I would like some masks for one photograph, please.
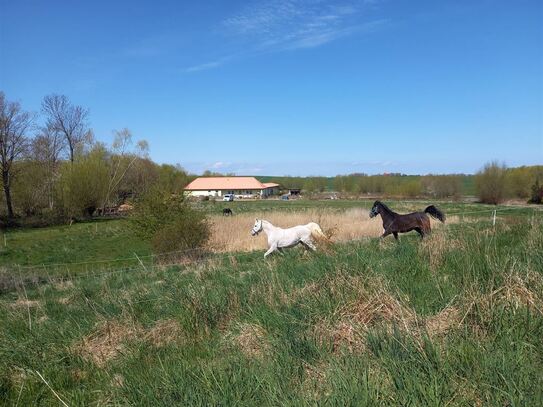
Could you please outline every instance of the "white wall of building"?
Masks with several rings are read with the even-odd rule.
[[[260,196],[265,197],[278,193],[278,188],[274,187],[275,188],[267,188],[260,190],[206,190],[190,191],[186,191],[186,195],[197,197],[203,197],[207,196],[212,197],[221,197],[227,194],[233,194],[237,198],[252,198]]]

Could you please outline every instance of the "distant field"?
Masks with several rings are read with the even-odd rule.
[[[133,235],[125,219],[113,219],[37,229],[13,229],[5,233],[5,242],[0,240],[0,265],[8,274],[32,275],[39,274],[62,275],[100,270],[105,271],[122,267],[138,267],[141,259],[145,264],[152,262],[150,246]],[[267,219],[285,227],[314,220],[321,223],[326,233],[333,229],[334,239],[342,241],[364,237],[378,236],[381,229],[378,218],[370,221],[367,214],[374,200],[299,200],[283,201],[271,200],[239,200],[232,202],[203,202],[195,204],[211,216],[214,226],[214,236],[210,241],[211,251],[238,251],[264,249],[266,240],[261,236],[256,239],[250,238],[249,231],[256,217]],[[506,209],[505,214],[512,208],[459,202],[413,201],[399,201],[389,200],[390,207],[400,212],[422,210],[431,203],[437,203],[455,222],[476,217],[489,220],[493,209]],[[518,216],[530,216],[535,208],[515,208],[514,213]],[[221,214],[224,207],[232,208],[234,215],[231,219],[223,219]]]
[[[6,405],[59,405],[59,397],[69,406],[86,405],[350,405],[543,406],[543,218],[531,208],[499,213],[495,227],[488,212],[472,214],[436,230],[430,238],[421,243],[415,235],[404,235],[400,241],[368,239],[334,245],[323,252],[309,255],[298,249],[263,261],[262,251],[216,254],[185,265],[136,267],[129,271],[83,272],[72,278],[34,284],[0,295],[0,401]],[[125,235],[123,220],[31,231],[11,232],[8,236],[9,253],[1,257],[5,267],[12,261],[44,259],[49,249],[54,251],[50,258],[75,261],[93,257],[84,253],[87,246],[99,257],[149,253],[147,247]],[[442,204],[450,212],[478,208],[460,204]],[[274,216],[292,207],[279,206],[269,214]],[[38,244],[39,236],[48,237],[42,249]],[[252,216],[248,205],[241,216]],[[81,252],[70,252],[72,242]],[[424,207],[416,201],[405,206]]]

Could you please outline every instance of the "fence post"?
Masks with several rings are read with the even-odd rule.
[[[496,222],[496,210],[494,210],[493,213],[493,226],[495,226]]]

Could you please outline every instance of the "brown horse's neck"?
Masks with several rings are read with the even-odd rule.
[[[395,218],[397,214],[390,209],[385,205],[381,203],[380,208],[380,212],[383,222],[385,225],[387,224]]]

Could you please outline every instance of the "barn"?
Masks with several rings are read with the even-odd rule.
[[[202,197],[221,197],[227,194],[231,194],[238,198],[250,198],[265,197],[279,193],[279,184],[273,183],[262,183],[254,177],[230,177],[226,176],[224,177],[200,177],[195,179],[184,188],[185,194],[189,196]]]

